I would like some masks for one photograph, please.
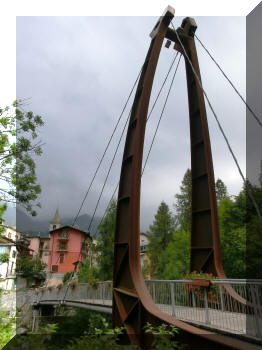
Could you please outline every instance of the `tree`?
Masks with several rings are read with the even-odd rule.
[[[14,102],[12,106],[0,108],[0,178],[1,182],[0,195],[0,216],[5,211],[8,203],[14,203],[19,204],[27,210],[32,216],[36,215],[36,211],[32,208],[41,190],[41,188],[37,181],[35,169],[35,163],[33,158],[36,154],[38,156],[42,154],[42,145],[39,141],[35,142],[37,135],[38,128],[44,125],[41,116],[35,115],[31,112],[25,112],[22,108],[22,100]],[[40,206],[40,202],[35,205]]]
[[[84,265],[81,265],[77,274],[79,283],[87,283],[91,281],[98,281],[99,277],[99,271],[96,267],[92,266],[90,266],[90,261],[88,257],[83,264]]]
[[[1,253],[0,256],[0,265],[4,263],[8,263],[9,261],[9,254],[7,253]]]
[[[37,256],[33,258],[26,256],[22,256],[17,259],[16,268],[16,272],[20,274],[23,277],[29,280],[29,279],[33,279],[35,278],[41,280],[45,279],[46,275],[44,271],[47,265],[41,261],[41,259]]]
[[[222,199],[223,199],[227,197],[228,197],[228,193],[227,188],[223,181],[222,180],[218,178],[215,184],[216,196],[218,204]]]
[[[169,280],[172,279],[182,279],[185,274],[189,272],[190,248],[190,232],[180,229],[174,233],[171,240],[168,245],[167,248],[161,258],[160,263],[162,267],[163,272],[161,278]]]
[[[191,170],[187,169],[183,178],[180,188],[180,193],[176,194],[175,197],[176,201],[175,204],[176,216],[178,223],[183,230],[188,231],[190,230],[191,220],[191,214],[192,192],[192,185]]]
[[[221,234],[221,244],[223,261],[223,265],[225,273],[228,278],[235,278],[237,279],[246,278],[246,229],[243,225],[243,227],[235,228]]]
[[[174,220],[167,204],[162,201],[158,209],[154,219],[153,225],[150,225],[148,236],[149,239],[148,252],[150,263],[150,273],[151,277],[156,278],[160,278],[161,276],[162,267],[160,263],[162,254],[164,254],[165,250],[167,247],[171,239],[175,229]]]
[[[182,230],[189,231],[191,226],[191,216],[192,194],[192,174],[190,169],[187,169],[183,178],[180,188],[180,193],[175,195],[176,202],[175,203],[176,217],[179,224]],[[216,196],[218,204],[222,199],[224,199],[228,197],[227,187],[222,180],[218,178],[215,184]]]
[[[103,221],[98,228],[100,237],[99,238],[97,244],[95,248],[95,252],[97,253],[97,259],[99,271],[99,278],[102,280],[111,280],[113,276],[114,254],[114,239],[116,220],[116,211],[117,205],[115,200],[113,200],[110,205],[106,215]]]

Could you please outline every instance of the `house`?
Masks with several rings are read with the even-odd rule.
[[[148,259],[147,254],[147,250],[149,242],[148,237],[146,234],[141,232],[140,235],[140,257],[141,267],[143,268],[145,260]]]
[[[1,232],[1,235],[10,239],[14,241],[19,240],[21,237],[21,232],[18,231],[15,226],[12,226],[6,225],[4,220],[1,220],[1,224],[0,227],[2,228],[3,232]]]
[[[92,239],[89,233],[81,230],[75,227],[67,225],[66,226],[62,226],[59,215],[58,209],[57,209],[53,220],[50,225],[50,241],[49,246],[48,269],[49,273],[54,274],[63,274],[74,271],[75,265],[73,265],[77,262],[83,262],[89,254],[89,241]]]
[[[32,235],[29,237],[30,243],[29,248],[32,249],[32,257],[39,256],[40,260],[47,265],[48,265],[49,255],[50,255],[49,248],[50,239],[49,234],[39,233],[37,234]]]
[[[1,259],[0,264],[0,287],[6,290],[15,289],[16,277],[15,271],[16,267],[16,260],[17,254],[16,245],[14,241],[13,240],[2,235],[1,237],[0,235],[0,255]]]

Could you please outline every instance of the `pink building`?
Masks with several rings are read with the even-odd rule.
[[[89,239],[91,239],[90,235],[87,233],[74,227],[68,226],[63,226],[50,231],[50,239],[49,252],[50,252],[48,264],[48,270],[52,273],[61,273],[72,272],[74,269],[74,263],[78,261],[83,262],[86,258],[88,254],[89,246]]]
[[[43,263],[47,264],[48,266],[49,254],[50,254],[49,249],[49,244],[50,238],[48,237],[40,237],[40,235],[36,235],[29,238],[30,242],[30,246],[29,247],[32,251],[31,255],[32,254],[34,256],[38,255]]]
[[[62,226],[60,220],[58,209],[57,209],[53,220],[50,225],[50,232],[49,230],[50,238],[49,249],[48,270],[49,272],[63,274],[67,272],[73,272],[75,265],[73,264],[79,261],[82,262],[86,259],[89,249],[89,241],[92,240],[91,236],[86,232],[79,229],[75,227],[67,226]]]

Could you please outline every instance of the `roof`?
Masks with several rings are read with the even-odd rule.
[[[66,225],[61,227],[60,227],[50,231],[50,234],[54,233],[54,232],[62,230],[66,228],[72,229],[76,231],[80,232],[85,235],[91,239],[92,239],[92,238],[89,232],[84,231],[72,226]]]
[[[31,238],[39,237],[42,238],[49,238],[49,232],[36,232],[28,231],[28,232],[21,234],[24,236],[22,237]]]
[[[19,233],[21,233],[21,231],[20,231],[14,226],[12,226],[4,224],[0,224],[1,227],[11,229]]]
[[[61,224],[59,213],[59,211],[57,207],[55,214],[55,215],[52,222],[50,223],[53,224]]]
[[[0,236],[0,245],[15,245],[15,242],[11,239],[4,236]]]

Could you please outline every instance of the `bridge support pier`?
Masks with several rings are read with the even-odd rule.
[[[44,305],[38,306],[40,305],[36,305],[34,306],[33,307],[33,313],[32,328],[32,332],[36,332],[39,331],[40,326],[42,317],[51,316],[51,317],[55,315],[55,309],[53,305]]]

